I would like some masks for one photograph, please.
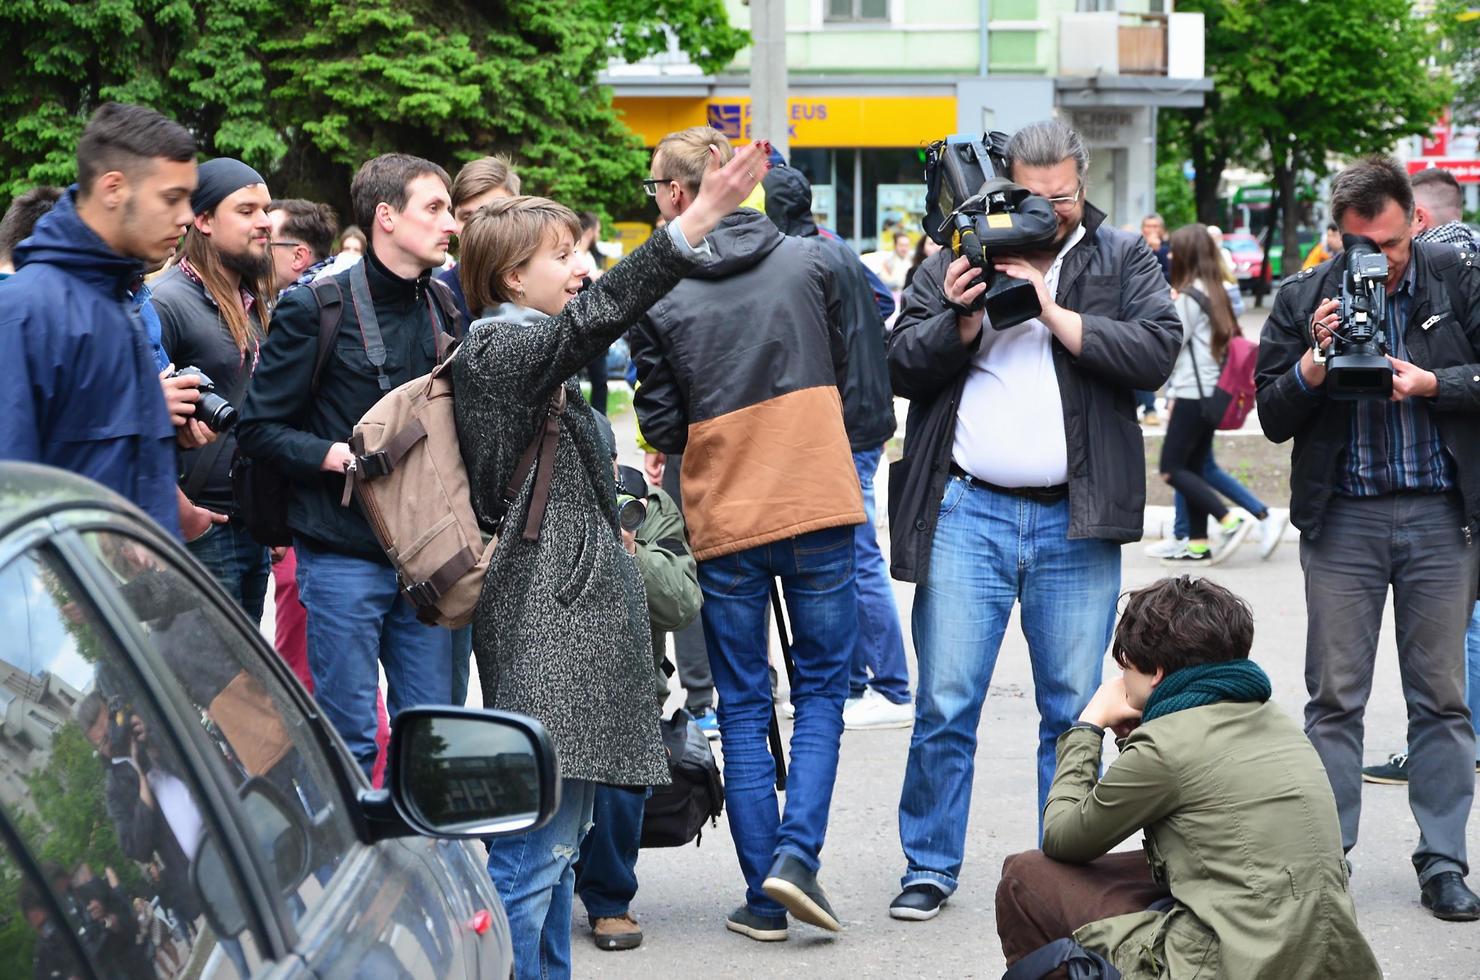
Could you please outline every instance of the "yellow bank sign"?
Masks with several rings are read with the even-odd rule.
[[[793,147],[909,147],[928,143],[956,130],[957,121],[956,98],[948,96],[899,97],[841,96],[810,97],[800,96],[789,99],[788,114],[789,141]],[[736,143],[768,135],[753,131],[749,97],[670,98],[625,97],[614,101],[627,126],[652,147],[667,133],[698,125],[711,125]]]

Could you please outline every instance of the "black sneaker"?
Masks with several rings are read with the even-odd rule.
[[[791,914],[803,922],[837,933],[842,928],[813,872],[794,856],[782,854],[776,858],[761,888],[765,893],[786,907]]]
[[[906,887],[891,903],[889,913],[892,918],[909,921],[924,921],[934,918],[949,898],[942,889],[927,883],[918,883]]]
[[[741,905],[726,918],[726,928],[730,931],[740,934],[759,942],[776,942],[785,941],[788,937],[788,927],[785,915],[775,917],[763,916],[754,913],[745,905]]]
[[[1368,783],[1391,785],[1403,785],[1408,783],[1408,756],[1407,751],[1391,755],[1386,762],[1378,765],[1362,768],[1362,779]]]

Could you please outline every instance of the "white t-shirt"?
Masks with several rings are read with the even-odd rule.
[[[1004,487],[1043,487],[1067,483],[1067,451],[1062,403],[1052,355],[1052,334],[1043,322],[1037,318],[1000,332],[984,321],[979,347],[972,359],[958,410],[952,456],[958,466],[979,479]],[[1067,239],[1044,277],[1049,294],[1056,293],[1064,256],[1086,234],[1082,223]]]
[[[160,812],[176,838],[187,860],[193,860],[204,832],[204,824],[199,811],[188,789],[179,778],[155,765],[151,768],[146,778]],[[112,759],[113,765],[126,765],[138,771],[132,757],[120,757]]]

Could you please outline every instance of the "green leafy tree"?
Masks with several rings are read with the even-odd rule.
[[[1182,0],[1178,11],[1200,11],[1206,15],[1208,72],[1215,82],[1215,96],[1202,111],[1185,114],[1183,136],[1200,173],[1196,190],[1199,214],[1209,218],[1216,207],[1216,191],[1209,188],[1230,162],[1267,168],[1273,176],[1276,216],[1286,255],[1299,255],[1297,181],[1303,172],[1319,178],[1328,172],[1328,159],[1389,151],[1400,137],[1427,131],[1449,99],[1449,84],[1428,69],[1436,50],[1435,38],[1406,0]]]
[[[1448,71],[1455,87],[1451,121],[1457,126],[1471,126],[1480,124],[1480,5],[1472,0],[1436,0],[1432,14],[1432,22],[1441,41],[1439,61]]]
[[[355,167],[375,153],[397,150],[422,155],[450,167],[492,151],[512,154],[529,188],[580,208],[607,211],[637,207],[647,154],[622,123],[597,75],[613,56],[634,60],[678,45],[705,71],[718,71],[747,43],[747,34],[728,25],[722,0],[519,0],[457,4],[434,0],[116,0],[93,4],[16,0],[0,6],[0,35],[11,39],[12,75],[0,89],[0,203],[34,183],[71,181],[75,141],[92,109],[109,98],[152,105],[193,129],[206,155],[236,155],[263,171],[275,193],[330,201],[348,221],[348,183]]]

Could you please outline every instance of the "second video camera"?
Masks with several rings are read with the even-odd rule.
[[[1393,369],[1386,357],[1386,284],[1389,273],[1388,259],[1370,238],[1348,234],[1343,236],[1347,267],[1343,275],[1338,327],[1326,359],[1326,393],[1329,398],[1341,400],[1388,399],[1392,394]]]
[[[1038,316],[1042,309],[1032,283],[997,274],[993,262],[997,257],[1041,251],[1053,245],[1059,227],[1052,205],[1046,199],[1007,179],[1006,133],[993,132],[983,137],[959,134],[930,144],[926,158],[927,210],[924,220],[925,231],[933,240],[982,271],[980,281],[989,284],[972,309],[985,308],[988,319],[996,330],[1006,329]]]

